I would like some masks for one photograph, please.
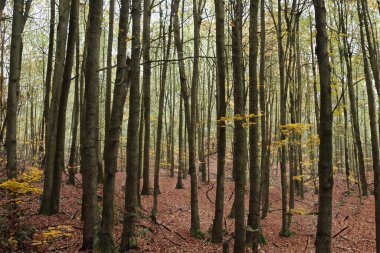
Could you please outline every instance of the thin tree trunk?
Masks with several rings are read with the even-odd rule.
[[[269,211],[269,175],[270,177],[269,169],[269,165],[267,168],[266,163],[268,152],[266,121],[267,116],[266,103],[266,88],[267,86],[265,78],[265,32],[266,34],[265,27],[266,27],[265,20],[265,4],[264,0],[260,0],[260,5],[260,63],[259,77],[260,105],[260,110],[261,118],[260,116],[261,130],[261,183],[260,190],[261,194],[262,212],[261,218],[264,219],[267,215]]]
[[[128,70],[129,70],[130,59],[126,57],[127,37],[127,33],[128,29],[127,25],[129,13],[129,0],[123,0],[121,3],[120,12],[118,42],[117,65],[114,93],[110,118],[109,127],[106,135],[104,153],[105,174],[103,190],[103,204],[101,226],[99,233],[99,240],[102,250],[106,252],[115,249],[115,244],[113,238],[114,216],[114,203],[115,181],[115,175],[117,171],[118,163],[118,154],[124,111],[123,109],[125,104],[128,86],[129,86],[130,82]]]
[[[151,125],[150,117],[151,101],[150,95],[151,91],[151,74],[150,51],[150,31],[151,9],[151,0],[144,0],[143,19],[143,36],[142,40],[143,60],[144,61],[143,68],[143,98],[144,120],[144,142],[143,165],[143,186],[141,194],[144,195],[151,195],[150,186],[150,123]]]
[[[318,165],[319,179],[319,201],[317,231],[315,244],[317,253],[324,253],[331,252],[331,239],[332,217],[332,204],[333,176],[332,153],[333,155],[332,138],[332,113],[331,92],[330,67],[328,53],[328,39],[327,30],[326,11],[324,1],[320,0],[313,0],[315,11],[315,17],[317,34],[316,37],[316,53],[319,67],[320,87],[321,96],[320,101],[320,132],[319,161]]]
[[[189,156],[189,171],[191,178],[191,225],[190,232],[194,237],[202,236],[200,230],[200,225],[198,203],[198,187],[196,171],[195,150],[195,111],[196,95],[198,74],[193,72],[193,77],[191,89],[191,107],[190,109],[189,96],[186,83],[187,81],[183,56],[183,44],[180,38],[180,25],[178,15],[179,0],[173,0],[172,11],[174,39],[177,50],[177,54],[179,59],[178,63],[181,85],[181,95],[184,103],[185,113],[185,120],[188,134]],[[200,52],[198,47],[198,51],[194,50],[194,64],[193,68],[197,69],[197,63],[199,56],[196,52]],[[198,18],[195,18],[195,23],[198,22]],[[195,25],[194,27],[195,31],[197,29]]]
[[[40,209],[40,213],[43,214],[50,215],[59,211],[57,210],[53,210],[53,196],[52,194],[53,190],[54,174],[58,137],[58,128],[60,124],[65,124],[65,122],[59,122],[59,112],[62,89],[64,70],[67,32],[70,10],[70,0],[59,0],[59,22],[57,28],[57,46],[55,56],[53,79],[52,86],[52,96],[48,116],[46,132],[46,152],[45,159],[46,165],[44,173],[44,177],[43,194]]]
[[[283,49],[282,40],[282,21],[281,0],[278,0],[278,10],[277,35],[278,49],[279,61],[280,83],[280,127],[286,125],[286,110],[287,92],[285,86],[285,57]],[[282,144],[280,150],[280,160],[281,182],[281,186],[282,210],[282,227],[280,233],[281,236],[289,236],[290,232],[287,220],[287,195],[286,162],[286,144]],[[281,141],[284,141],[286,137],[281,130]]]
[[[249,202],[248,225],[250,228],[247,232],[247,244],[252,246],[253,251],[258,251],[260,239],[260,170],[259,161],[259,146],[258,117],[259,113],[258,102],[259,102],[258,91],[257,72],[258,68],[257,64],[258,48],[258,37],[257,33],[258,27],[258,18],[259,0],[250,0],[250,14],[249,58],[249,138],[249,171],[250,189]]]
[[[17,120],[16,121],[17,114],[18,100],[19,96],[22,55],[23,44],[22,39],[22,35],[27,17],[30,9],[31,0],[14,0],[12,24],[12,33],[11,40],[10,59],[9,73],[8,96],[7,103],[6,126],[7,128],[5,146],[7,154],[7,160],[6,169],[8,178],[15,178],[17,175],[17,167],[16,144]]]
[[[235,174],[235,197],[234,201],[235,209],[235,230],[234,253],[241,253],[245,252],[246,235],[245,222],[245,205],[244,201],[245,195],[246,175],[247,153],[247,144],[246,131],[244,127],[245,119],[245,87],[243,79],[242,33],[243,5],[241,0],[237,0],[234,6],[234,16],[232,22],[232,56],[234,85],[234,131],[233,154],[233,170]]]
[[[77,23],[76,46],[76,69],[75,73],[76,73],[74,92],[73,116],[72,121],[72,140],[70,149],[70,153],[68,165],[69,178],[68,179],[68,184],[75,185],[75,175],[77,171],[77,136],[79,119],[80,107],[79,80],[80,82],[80,52],[79,31],[79,23]]]
[[[120,247],[121,251],[137,248],[137,241],[135,231],[135,226],[138,216],[138,206],[137,199],[138,191],[137,187],[138,165],[138,138],[140,106],[140,98],[139,94],[140,86],[140,46],[140,37],[141,27],[140,23],[141,17],[141,0],[132,0],[132,41],[131,64],[131,78],[130,101],[128,126],[127,139],[127,171],[125,193],[125,211],[123,225],[122,239]]]
[[[380,173],[380,169],[379,144],[378,133],[376,123],[376,106],[375,97],[372,86],[372,80],[367,55],[365,44],[365,37],[363,17],[363,10],[361,7],[359,0],[357,0],[357,10],[359,19],[360,35],[363,58],[365,78],[366,85],[368,98],[368,105],[370,122],[371,138],[372,156],[374,175],[374,184],[375,206],[376,235],[376,252],[380,252],[380,179],[379,181]],[[368,57],[371,57],[370,54]]]
[[[103,0],[93,0],[90,5],[89,14],[88,34],[87,35],[88,42],[91,42],[91,48],[87,46],[87,53],[85,77],[85,105],[84,124],[83,128],[84,132],[81,156],[81,164],[83,175],[83,219],[84,223],[83,230],[83,242],[81,250],[93,250],[98,237],[97,232],[98,232],[99,220],[97,198],[98,162],[98,139],[99,117],[99,78],[97,70],[99,67],[100,41],[103,10]]]
[[[108,34],[107,55],[107,60],[106,81],[105,106],[105,135],[108,133],[109,125],[110,124],[111,106],[112,78],[112,52],[113,44],[114,22],[115,4],[115,0],[110,0],[109,3],[109,19]]]
[[[165,92],[166,82],[167,76],[168,62],[170,55],[172,27],[173,11],[173,2],[172,2],[170,19],[169,23],[168,34],[168,41],[166,47],[166,52],[164,52],[164,60],[161,77],[160,84],[159,100],[157,126],[157,134],[155,151],[156,151],[155,157],[154,170],[154,190],[153,195],[154,193],[153,205],[151,215],[151,219],[155,220],[157,216],[158,193],[160,193],[159,184],[159,174],[161,154],[162,145],[163,113],[164,115]]]
[[[367,196],[367,183],[365,169],[364,157],[361,138],[360,135],[359,121],[357,116],[358,110],[355,101],[356,97],[354,87],[352,73],[352,54],[350,46],[347,37],[343,36],[342,38],[343,42],[343,49],[344,57],[346,65],[346,70],[348,91],[350,103],[351,115],[353,127],[354,139],[354,143],[356,147],[358,154],[358,166],[361,190],[363,196]],[[342,9],[340,15],[341,31],[343,34],[347,34],[346,28],[347,24],[345,24],[345,20],[344,16]]]
[[[50,3],[50,24],[49,39],[49,43],[47,63],[45,83],[45,87],[44,108],[43,115],[42,132],[41,130],[42,136],[41,140],[42,139],[45,132],[45,152],[47,149],[48,142],[47,135],[48,137],[47,130],[48,132],[47,126],[49,110],[50,103],[51,83],[53,67],[54,42],[55,36],[55,8],[56,2],[55,0],[51,0]],[[43,130],[46,129],[45,131]],[[45,157],[44,160],[46,159]]]
[[[66,61],[65,63],[62,84],[62,93],[60,99],[58,121],[59,122],[57,129],[57,139],[54,165],[52,190],[51,197],[51,212],[56,213],[59,211],[59,205],[60,193],[62,177],[62,172],[64,171],[65,159],[66,118],[67,105],[69,94],[71,81],[71,77],[74,60],[75,52],[75,47],[78,24],[79,12],[79,0],[71,0],[70,22],[67,45]]]

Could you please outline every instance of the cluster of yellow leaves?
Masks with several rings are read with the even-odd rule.
[[[289,136],[292,134],[295,134],[300,135],[307,130],[311,128],[311,124],[297,123],[289,123],[291,124],[281,125],[280,127],[281,131],[284,135]]]
[[[315,135],[311,135],[309,139],[306,141],[306,145],[310,147],[311,146],[315,145],[319,145],[320,143],[320,139],[318,134],[313,134]]]
[[[288,143],[288,139],[283,139],[285,140],[277,140],[273,142],[273,146],[276,147],[286,146]]]
[[[45,244],[50,242],[56,239],[68,237],[72,236],[73,230],[71,226],[63,225],[57,225],[59,226],[48,227],[47,230],[43,230],[35,234],[34,238],[37,238],[33,240],[31,245],[33,246],[37,246]]]
[[[318,162],[319,159],[317,158],[314,159],[304,160],[303,159],[302,164],[303,168],[309,168]]]
[[[296,181],[301,181],[304,176],[305,175],[296,175],[298,176],[293,176],[293,180]]]
[[[11,179],[4,182],[0,184],[0,188],[3,188],[9,190],[13,193],[19,194],[34,193],[40,193],[42,192],[41,188],[37,187],[36,187],[32,184],[42,178],[42,173],[38,168],[34,167],[30,167],[27,171],[23,173],[16,179]]]
[[[354,183],[358,183],[358,181],[351,173],[348,178],[348,180]]]
[[[294,214],[305,215],[306,213],[303,209],[299,208],[293,208],[295,209],[291,209],[290,208],[289,213]]]
[[[249,119],[257,117],[259,117],[264,116],[260,113],[258,114],[243,114],[245,115],[238,114],[231,116],[222,117],[218,120],[216,121],[221,121],[226,123],[236,121],[241,121],[243,120],[247,122],[243,123],[243,127],[246,127],[250,125],[254,124],[256,123],[250,122],[249,123]]]

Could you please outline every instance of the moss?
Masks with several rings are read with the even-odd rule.
[[[205,239],[205,235],[204,234],[201,230],[197,229],[198,230],[190,230],[190,235],[195,238],[199,239],[203,239],[201,240]]]

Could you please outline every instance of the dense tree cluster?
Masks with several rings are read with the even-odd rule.
[[[18,178],[21,162],[40,166],[43,171],[43,190],[39,212],[45,216],[59,213],[62,179],[66,172],[69,184],[75,185],[80,172],[83,187],[82,206],[83,236],[82,250],[121,251],[139,248],[135,230],[140,215],[141,195],[153,195],[151,218],[156,223],[160,190],[160,171],[167,170],[172,178],[177,173],[177,189],[183,188],[183,178],[190,177],[190,235],[199,239],[204,238],[206,231],[202,231],[198,194],[199,182],[216,181],[215,212],[210,237],[211,243],[234,242],[234,252],[245,252],[248,244],[256,252],[265,241],[265,232],[259,222],[268,215],[270,204],[269,196],[272,171],[279,171],[281,184],[281,236],[292,236],[292,215],[298,211],[294,200],[303,198],[308,189],[318,195],[318,212],[315,252],[331,252],[334,173],[346,176],[347,195],[355,182],[361,198],[375,193],[376,251],[380,253],[380,159],[379,154],[380,102],[380,3],[373,0],[293,0],[289,1],[241,0],[232,1],[180,0],[163,1],[145,0],[50,0],[0,0],[0,140],[3,144],[8,179]],[[232,239],[224,237],[224,190],[227,157],[232,157],[232,176],[235,186],[233,207],[228,217],[235,218],[235,231]],[[123,230],[120,243],[113,236],[115,220],[115,181],[119,171],[125,171],[125,203],[123,217]],[[217,156],[216,176],[210,175],[210,156]],[[102,183],[103,193],[100,210],[98,201],[98,189]]]

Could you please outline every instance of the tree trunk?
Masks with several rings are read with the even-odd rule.
[[[77,172],[77,136],[79,119],[80,105],[79,83],[80,77],[80,53],[79,32],[79,23],[77,23],[78,27],[76,31],[77,32],[76,37],[76,72],[75,70],[76,75],[75,79],[74,96],[73,112],[72,125],[72,140],[70,149],[70,153],[68,165],[68,169],[69,175],[68,184],[75,185],[75,175]]]
[[[46,128],[45,139],[44,138],[45,144],[45,152],[47,149],[48,142],[47,135],[48,137],[47,130],[47,126],[49,110],[50,100],[51,87],[51,83],[53,67],[54,42],[55,36],[55,8],[56,2],[55,0],[51,0],[50,3],[50,22],[49,43],[48,52],[47,65],[45,83],[45,90],[44,105],[43,118],[42,129],[41,134],[42,132],[42,136],[41,140],[43,139],[44,131],[44,127]]]
[[[243,79],[242,30],[243,6],[241,0],[237,0],[234,6],[234,16],[232,22],[232,59],[233,67],[234,89],[234,130],[233,153],[233,170],[235,174],[235,197],[234,201],[235,209],[235,230],[234,253],[241,253],[245,252],[246,235],[245,222],[245,205],[244,201],[245,195],[246,175],[247,153],[247,144],[246,131],[244,127],[245,119],[245,87]]]
[[[333,152],[332,141],[332,113],[331,92],[330,67],[328,53],[328,39],[327,30],[326,11],[324,1],[320,0],[313,0],[315,11],[316,31],[317,29],[316,42],[316,53],[319,67],[320,87],[321,96],[320,97],[320,132],[319,161],[318,165],[319,179],[319,201],[317,231],[315,244],[317,253],[322,253],[331,252],[331,238],[332,216],[332,202],[333,178],[333,173],[332,156]]]
[[[17,177],[17,161],[16,150],[17,112],[20,84],[20,80],[23,44],[22,39],[22,35],[27,17],[30,9],[31,0],[14,0],[12,23],[12,34],[11,39],[10,60],[9,73],[8,96],[7,103],[6,126],[7,128],[5,146],[7,154],[7,163],[6,165],[7,175],[9,179]]]
[[[165,53],[164,54],[164,60],[160,82],[159,101],[158,111],[157,126],[157,137],[155,150],[156,152],[155,156],[154,171],[154,190],[153,195],[154,193],[153,205],[151,215],[151,219],[155,220],[157,216],[158,193],[160,193],[159,184],[159,174],[161,154],[162,142],[163,117],[164,110],[165,94],[166,81],[167,77],[168,62],[170,54],[172,28],[173,8],[173,4],[172,2],[171,11],[168,32],[168,40]]]
[[[349,96],[352,122],[353,125],[354,141],[358,154],[358,166],[361,190],[363,196],[367,196],[367,183],[365,170],[364,157],[361,138],[360,135],[359,121],[357,116],[358,110],[355,102],[356,98],[353,81],[352,72],[353,71],[352,66],[352,54],[350,46],[347,37],[343,36],[342,38],[343,42],[343,49],[344,57],[346,65],[346,69],[348,92]],[[345,22],[345,18],[342,10],[341,9],[340,16],[341,30],[342,34],[347,34],[347,30]]]
[[[138,208],[137,197],[138,191],[137,187],[138,165],[138,135],[140,107],[140,98],[139,94],[140,86],[140,36],[141,28],[140,30],[141,8],[141,0],[132,0],[132,45],[130,73],[131,77],[130,101],[127,140],[127,172],[125,192],[125,211],[123,225],[122,239],[120,247],[121,251],[137,248],[137,240],[135,232],[135,226],[138,215]]]
[[[143,19],[143,36],[142,40],[143,62],[143,97],[144,119],[144,142],[143,165],[143,185],[141,195],[151,195],[150,186],[150,123],[151,125],[150,117],[151,101],[150,95],[151,91],[151,74],[150,51],[150,32],[151,10],[151,0],[144,0]]]
[[[249,171],[250,189],[248,221],[249,230],[247,230],[247,244],[252,246],[253,251],[257,251],[260,239],[260,178],[259,155],[259,146],[258,117],[259,113],[258,102],[259,102],[258,91],[257,72],[258,68],[257,64],[258,48],[258,37],[257,33],[258,27],[258,18],[259,0],[250,0],[250,6],[249,57],[249,125]]]
[[[109,125],[106,135],[104,151],[105,177],[103,189],[103,204],[101,226],[99,234],[99,241],[102,249],[106,252],[115,249],[115,244],[113,238],[114,216],[114,203],[115,181],[115,176],[117,169],[118,154],[123,117],[124,113],[123,109],[126,101],[127,89],[130,83],[128,70],[129,70],[130,59],[126,57],[127,37],[127,24],[129,13],[129,0],[124,0],[121,2],[120,13],[121,13],[119,23],[117,66],[116,76],[112,108]]]
[[[85,105],[84,124],[83,128],[84,132],[81,156],[81,166],[83,174],[83,219],[84,223],[83,230],[83,242],[81,250],[93,250],[97,241],[97,236],[99,221],[97,198],[98,160],[98,139],[99,117],[99,78],[98,74],[99,64],[100,42],[102,18],[103,12],[103,0],[93,0],[90,5],[89,14],[89,22],[87,32],[87,36],[88,42],[91,42],[91,48],[87,46],[87,53],[85,77]]]
[[[281,12],[281,0],[278,0],[278,20],[277,24],[278,28],[277,35],[278,49],[279,61],[280,83],[280,128],[286,125],[286,110],[287,92],[285,86],[285,57],[283,49],[282,40],[282,21],[283,23]],[[287,195],[286,162],[286,145],[282,144],[280,148],[280,160],[281,182],[281,186],[282,192],[281,196],[282,200],[282,227],[280,233],[281,236],[289,236],[290,232],[287,220]],[[284,141],[286,137],[281,130],[281,141]]]
[[[370,71],[370,67],[368,61],[366,49],[365,42],[363,15],[363,10],[360,5],[359,0],[357,0],[357,9],[359,20],[361,46],[363,57],[364,69],[368,100],[368,104],[370,123],[371,138],[372,156],[374,175],[374,184],[375,206],[376,235],[376,252],[380,252],[380,179],[379,181],[380,173],[380,161],[379,152],[378,133],[376,123],[376,101],[372,85],[372,80]],[[370,54],[368,57],[371,57]]]
[[[59,211],[57,210],[53,210],[53,199],[52,191],[53,193],[54,172],[56,164],[56,154],[58,138],[58,128],[60,124],[65,124],[65,122],[57,122],[60,120],[59,116],[60,104],[62,89],[64,70],[67,32],[70,10],[70,0],[59,0],[59,22],[57,28],[57,46],[55,56],[53,79],[52,86],[52,96],[48,116],[46,132],[46,145],[45,164],[43,192],[40,209],[40,213],[43,214],[50,215]]]
[[[111,79],[112,81],[112,54],[113,42],[114,24],[115,4],[115,0],[110,0],[109,3],[109,19],[108,34],[107,55],[107,60],[106,81],[105,106],[105,136],[108,132],[110,122],[111,112],[111,102],[112,84]]]
[[[198,73],[193,71],[193,77],[191,89],[191,107],[190,109],[189,96],[186,83],[187,81],[183,56],[183,44],[180,38],[180,25],[178,15],[179,0],[174,0],[172,7],[172,15],[173,21],[174,39],[178,57],[179,58],[178,63],[181,85],[181,95],[184,103],[185,113],[185,120],[188,134],[189,158],[189,171],[191,179],[191,224],[190,233],[195,237],[201,236],[200,227],[198,203],[198,187],[196,171],[195,150],[195,109]],[[193,68],[197,70],[197,63],[199,56],[197,52],[199,53],[199,49],[194,51],[194,64]],[[197,26],[194,24],[194,37],[197,37],[197,30]],[[200,22],[196,16],[194,22],[195,23]],[[194,39],[194,45],[197,40],[199,39]]]
[[[260,0],[260,4],[260,65],[259,76],[260,106],[260,110],[261,118],[260,116],[261,130],[261,184],[260,188],[261,196],[262,210],[262,214],[261,218],[264,219],[267,215],[269,211],[269,173],[269,165],[267,168],[266,163],[268,152],[266,121],[267,116],[266,103],[266,91],[265,68],[265,30],[266,25],[265,22],[265,4],[264,0]]]
[[[71,0],[70,23],[67,46],[66,60],[64,68],[63,78],[62,83],[62,93],[60,99],[58,121],[59,123],[57,129],[57,139],[55,156],[53,176],[53,182],[51,198],[51,212],[56,214],[59,210],[59,200],[62,177],[62,173],[64,170],[65,160],[64,162],[65,157],[66,119],[67,104],[69,95],[71,79],[72,70],[74,61],[75,51],[75,47],[78,24],[79,12],[79,0]]]

